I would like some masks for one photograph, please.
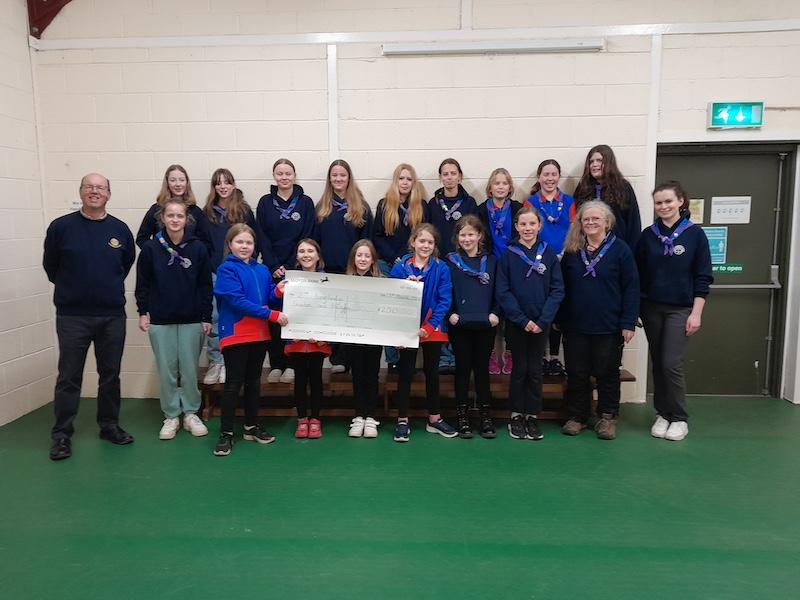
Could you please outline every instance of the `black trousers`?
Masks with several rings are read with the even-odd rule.
[[[649,346],[649,350],[653,371],[654,406],[657,413],[668,421],[686,421],[688,417],[686,403],[686,388],[683,367],[684,359],[690,338],[685,333],[686,322],[691,312],[691,308],[647,302],[643,302],[641,308],[641,316]]]
[[[509,396],[511,411],[524,414],[537,415],[542,410],[542,360],[547,342],[547,336],[546,332],[535,334],[529,333],[515,324],[507,320],[506,324],[507,342],[512,355],[513,364],[510,382]]]
[[[240,391],[244,385],[244,400],[245,424],[249,427],[257,424],[260,394],[260,383],[264,359],[266,355],[268,342],[239,343],[222,349],[226,372],[226,381],[223,389],[221,419],[221,432],[233,433],[235,413]]]
[[[271,340],[267,342],[271,369],[278,369],[282,371],[286,369],[288,365],[288,361],[284,351],[285,347],[285,340],[281,339],[281,326],[276,323],[270,322],[268,324]]]
[[[568,376],[566,396],[568,412],[568,417],[586,424],[591,416],[591,407],[592,391],[591,376],[595,376],[597,382],[598,398],[597,413],[617,415],[619,411],[620,393],[620,378],[619,371],[624,343],[620,333],[600,335],[584,335],[570,333],[564,337],[566,368]]]
[[[488,363],[491,352],[494,348],[495,328],[475,329],[466,329],[455,326],[449,329],[448,334],[455,356],[455,397],[458,405],[466,405],[468,401],[470,374],[474,374],[476,397],[478,406],[488,406],[490,402],[490,385],[488,369]]]
[[[59,348],[58,375],[54,391],[54,403],[55,423],[51,431],[52,439],[70,438],[74,432],[74,420],[78,413],[84,368],[89,346],[93,343],[99,379],[98,387],[96,420],[101,430],[118,425],[120,406],[120,370],[126,332],[124,316],[107,317],[56,316],[56,330]]]
[[[441,405],[438,366],[442,342],[420,342],[423,353],[423,369],[425,376],[427,407],[429,414],[439,414]],[[408,416],[410,389],[416,363],[417,349],[402,349],[400,353],[400,360],[398,366],[398,388],[395,398],[399,417],[404,418]]]
[[[549,353],[552,358],[557,358],[559,354],[561,343],[562,337],[562,333],[560,329],[556,329],[555,326],[551,325],[548,335],[549,339]]]
[[[382,350],[382,346],[356,345],[347,345],[347,354],[351,361],[353,388],[356,416],[371,417],[375,414],[379,385],[379,378],[380,362]]]
[[[322,366],[326,354],[320,352],[306,353],[295,352],[289,355],[289,365],[295,370],[294,391],[294,399],[299,419],[309,417],[319,419],[322,401]],[[308,392],[310,387],[310,397]]]

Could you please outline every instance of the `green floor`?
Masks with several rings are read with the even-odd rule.
[[[543,442],[515,441],[504,435],[495,440],[444,440],[412,424],[411,444],[394,444],[386,426],[377,440],[347,439],[345,419],[325,423],[323,440],[293,440],[291,420],[268,421],[279,440],[269,447],[240,441],[227,459],[211,456],[218,423],[211,422],[212,435],[197,439],[182,431],[174,441],[158,441],[159,413],[156,401],[130,400],[123,404],[123,425],[137,437],[135,445],[118,448],[96,438],[92,401],[84,401],[70,460],[54,464],[47,457],[51,410],[49,406],[0,429],[0,597],[11,600],[226,598],[704,598],[800,598],[800,409],[775,399],[692,399],[691,435],[682,443],[650,439],[651,410],[641,405],[624,405],[619,439],[603,443],[587,432],[575,439],[561,436],[555,423],[545,423]]]

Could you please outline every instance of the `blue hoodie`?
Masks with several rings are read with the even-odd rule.
[[[421,342],[432,341],[447,341],[446,333],[447,327],[445,318],[450,308],[452,301],[452,286],[449,268],[445,263],[432,256],[429,260],[430,268],[423,278],[423,292],[421,310],[420,327],[424,329],[429,333],[429,337],[421,340]],[[414,276],[423,276],[423,270],[415,267],[413,263],[413,254],[408,254],[392,267],[390,277],[400,279],[407,279],[409,275],[406,269],[407,264]]]

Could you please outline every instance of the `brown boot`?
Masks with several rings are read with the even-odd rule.
[[[575,436],[581,433],[582,430],[586,428],[586,424],[583,423],[574,419],[570,419],[563,425],[561,431],[564,435]]]
[[[615,415],[606,413],[602,413],[594,428],[596,432],[598,439],[607,440],[612,440],[616,438],[616,432],[617,420]]]

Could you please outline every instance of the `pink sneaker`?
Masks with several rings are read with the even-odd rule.
[[[501,373],[501,370],[497,355],[495,351],[492,351],[489,359],[489,363],[488,370],[489,374],[496,375]]]
[[[512,371],[513,365],[512,355],[511,355],[510,351],[504,351],[503,355],[502,374],[510,375]]]

